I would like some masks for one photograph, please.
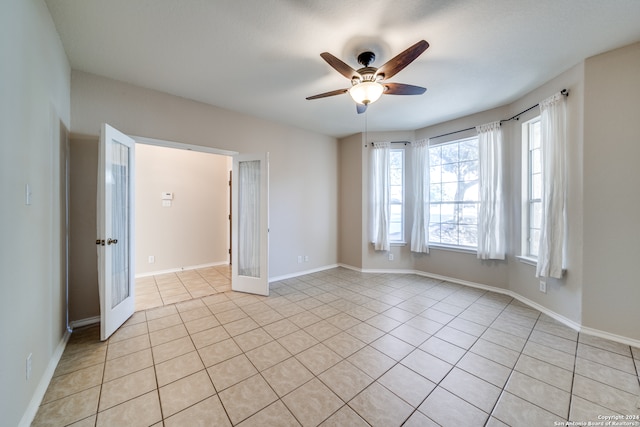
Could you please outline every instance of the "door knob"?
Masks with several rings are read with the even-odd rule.
[[[116,239],[109,238],[107,241],[108,246],[109,245],[113,244],[117,244],[118,240]]]

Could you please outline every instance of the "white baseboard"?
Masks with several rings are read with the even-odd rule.
[[[52,378],[60,359],[65,349],[70,336],[70,332],[68,329],[61,339],[53,353],[49,362],[36,388],[24,414],[19,424],[20,427],[26,427],[30,426],[34,419]]]
[[[363,269],[343,264],[339,264],[339,266],[347,269],[364,273],[381,273],[404,274],[413,274],[421,276],[486,290],[510,296],[558,321],[563,324],[578,332],[606,339],[635,347],[640,348],[640,340],[638,340],[614,334],[600,330],[586,327],[533,301],[530,300],[511,290],[478,283],[430,273],[416,270],[397,270],[375,269]]]
[[[626,337],[587,327],[581,327],[580,333],[583,333],[613,341],[619,342],[623,344],[638,348],[640,348],[640,341],[636,340]]]
[[[77,328],[91,325],[100,323],[100,319],[101,320],[100,316],[97,316],[89,318],[72,321],[70,323],[70,327],[72,330]]]
[[[293,278],[306,275],[323,271],[339,267],[338,263],[337,264],[329,265],[303,271],[293,273],[285,275],[270,277],[268,281],[271,283],[279,281]]]
[[[135,278],[139,278],[157,275],[186,271],[191,270],[200,269],[219,266],[223,265],[227,265],[230,263],[227,261],[223,261],[221,262],[217,262],[198,265],[189,266],[183,267],[157,271],[141,273],[135,275]]]

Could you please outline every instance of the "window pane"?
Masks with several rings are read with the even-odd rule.
[[[531,256],[538,257],[539,247],[540,231],[538,230],[532,230],[530,234],[529,249],[529,254],[527,255]]]
[[[478,203],[466,203],[460,205],[460,224],[472,224],[476,225],[478,216]]]
[[[458,163],[448,163],[442,165],[442,172],[441,176],[442,176],[441,180],[444,184],[444,182],[456,182],[460,179],[458,177],[459,174],[458,169]]]
[[[458,233],[458,229],[457,225],[450,223],[443,223],[441,226],[441,243],[449,244],[454,245],[459,245]]]
[[[477,181],[468,182],[462,183],[465,187],[462,199],[464,201],[471,201],[475,202],[479,201],[479,185]]]
[[[522,249],[526,256],[534,257],[538,257],[538,251],[542,213],[542,206],[541,202],[542,190],[542,170],[543,168],[541,154],[541,126],[538,118],[523,124],[523,139],[522,143],[523,148],[527,150],[527,158],[522,160],[523,178],[528,189],[523,196],[523,201],[529,208],[522,211],[522,221],[527,234],[522,237],[523,244]]]
[[[531,169],[530,173],[536,174],[541,172],[542,171],[541,162],[541,153],[540,149],[538,149],[530,151],[531,165]]]
[[[539,120],[534,122],[530,123],[529,128],[529,139],[530,137],[529,145],[530,149],[540,148],[541,139],[540,135],[541,124]]]
[[[433,166],[437,166],[441,164],[441,146],[434,146],[429,148],[430,165]]]
[[[431,170],[431,183],[430,192],[431,196],[429,240],[434,243],[441,243],[456,246],[477,246],[477,223],[479,192],[478,177],[479,170],[478,159],[478,138],[470,138],[445,144],[430,148]]]
[[[442,201],[448,202],[455,201],[458,189],[458,183],[456,182],[452,182],[450,183],[446,183],[442,184]]]
[[[441,145],[442,149],[441,156],[441,160],[442,164],[455,163],[459,162],[458,151],[458,143],[449,143]]]
[[[389,193],[390,199],[390,212],[389,235],[390,241],[404,241],[404,207],[403,203],[404,195],[404,149],[391,149],[390,154],[390,167],[389,165],[390,181]]]
[[[440,223],[430,223],[429,228],[429,241],[432,242],[439,243],[441,242],[441,238]]]
[[[541,229],[542,206],[542,202],[531,202],[530,207],[530,228]]]
[[[542,178],[541,174],[532,174],[534,175],[530,175],[531,186],[531,190],[530,199],[541,199],[542,195]]]
[[[455,204],[448,203],[444,203],[440,205],[440,211],[441,217],[440,222],[443,223],[453,223],[454,221],[455,215],[456,213]]]
[[[441,202],[442,200],[442,185],[440,184],[431,184],[430,187],[430,201],[433,202]]]
[[[435,204],[431,203],[429,208],[430,216],[430,223],[440,223],[441,221],[441,213],[440,215],[441,209],[440,210],[441,206],[440,204]]]
[[[459,244],[463,246],[477,246],[477,225],[459,225],[460,240]]]
[[[441,173],[442,175],[442,170],[441,166],[437,165],[439,166],[431,166],[430,169],[429,174],[430,174],[429,178],[431,183],[440,183],[442,180]]]
[[[403,190],[402,186],[391,186],[390,189],[390,197],[391,203],[402,203],[403,199]]]
[[[461,161],[478,160],[479,156],[478,147],[478,140],[474,138],[475,139],[471,139],[463,141],[459,144],[459,160]]]
[[[458,179],[462,181],[469,181],[478,179],[478,173],[479,163],[476,159],[475,161],[469,161],[461,162],[459,165]]]

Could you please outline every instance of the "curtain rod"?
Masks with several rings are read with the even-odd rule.
[[[500,124],[519,118],[523,114],[539,106],[539,104],[535,104],[535,105],[507,119],[500,120]],[[454,134],[472,130],[477,128],[474,126],[468,128],[447,133],[432,137],[429,137],[429,139],[433,139],[442,137]],[[567,89],[563,89],[559,92],[565,96],[569,96],[569,92]]]

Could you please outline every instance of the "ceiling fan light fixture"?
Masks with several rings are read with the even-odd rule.
[[[358,104],[367,105],[376,101],[380,98],[384,91],[384,86],[378,82],[370,81],[365,81],[352,86],[349,90],[349,93],[353,100]]]

